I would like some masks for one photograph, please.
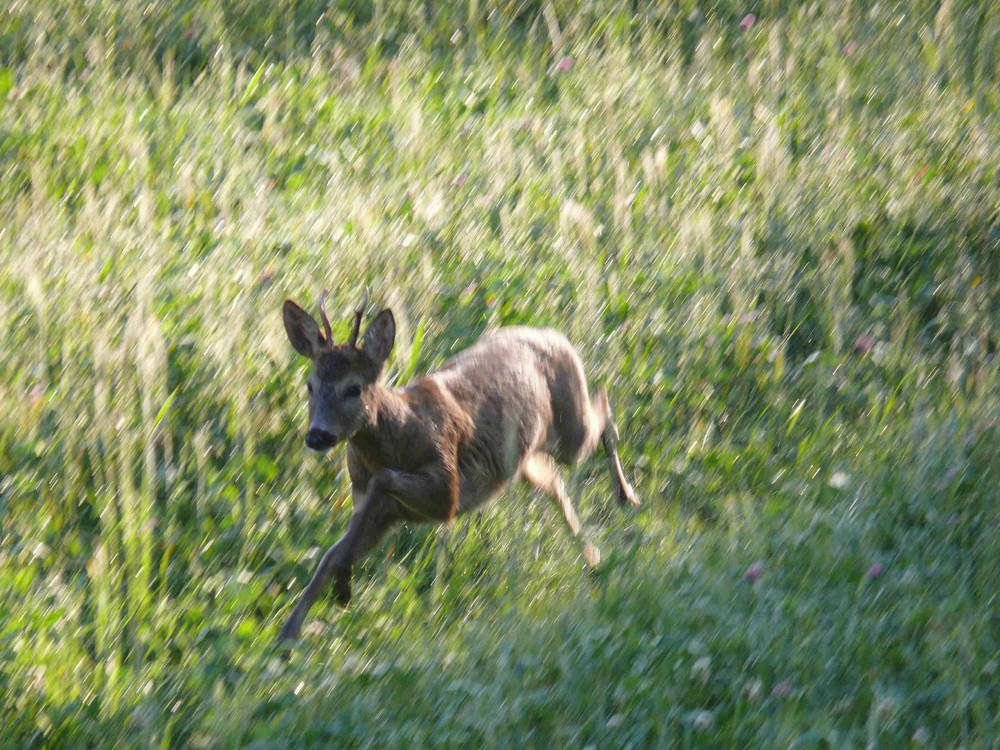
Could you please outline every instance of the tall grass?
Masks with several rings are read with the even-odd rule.
[[[415,3],[15,3],[0,20],[0,514],[0,742],[8,747],[429,746],[991,746],[999,730],[997,427],[998,229],[997,12],[958,0],[948,3],[756,4],[475,3],[441,7]],[[304,371],[285,340],[278,311],[285,296],[307,302],[329,287],[342,334],[362,285],[395,310],[400,328],[388,378],[401,385],[500,324],[558,326],[578,344],[593,382],[608,384],[623,432],[623,459],[646,503],[637,516],[613,509],[601,459],[585,462],[570,485],[608,563],[590,580],[546,508],[519,487],[447,533],[404,527],[361,565],[358,598],[346,612],[320,605],[303,645],[282,662],[270,646],[279,621],[323,551],[345,526],[350,500],[340,455],[320,460],[303,451]]]

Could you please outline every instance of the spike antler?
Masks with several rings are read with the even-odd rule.
[[[327,347],[333,347],[333,341],[331,325],[328,318],[325,307],[325,298],[327,294],[327,290],[324,289],[319,298],[319,308],[325,332]]]
[[[355,310],[355,319],[351,335],[348,340],[347,345],[355,348],[360,329],[361,321],[369,300],[369,290],[366,285],[363,298],[361,304]]]

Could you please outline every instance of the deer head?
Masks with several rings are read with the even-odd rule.
[[[385,308],[370,323],[365,333],[363,345],[357,347],[357,340],[368,297],[367,288],[363,300],[356,309],[351,336],[344,344],[337,345],[333,343],[331,326],[325,311],[325,292],[320,296],[319,306],[324,332],[310,315],[293,301],[285,300],[283,307],[283,321],[289,339],[296,352],[313,360],[313,367],[307,383],[309,411],[309,424],[305,442],[310,449],[322,452],[329,450],[339,442],[351,438],[365,422],[371,402],[371,396],[394,344],[395,322],[391,311]]]

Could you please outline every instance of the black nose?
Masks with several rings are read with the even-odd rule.
[[[307,446],[311,449],[319,451],[331,449],[336,443],[338,438],[333,434],[318,428],[313,428],[308,431],[305,439]]]

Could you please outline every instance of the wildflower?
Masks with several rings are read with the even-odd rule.
[[[560,72],[569,72],[575,64],[575,59],[570,56],[565,56],[560,59],[556,65],[556,70]]]
[[[755,678],[744,686],[743,691],[743,695],[749,702],[754,704],[758,702],[763,692],[763,684],[760,679]]]
[[[842,54],[846,56],[851,56],[855,52],[857,48],[857,44],[853,40],[847,42],[842,49]]]
[[[850,481],[849,475],[842,471],[835,471],[828,480],[828,485],[836,489],[843,489],[847,487]]]
[[[867,579],[871,581],[876,579],[881,576],[884,571],[884,567],[880,562],[876,562],[869,568],[866,574]]]
[[[875,343],[875,337],[869,334],[865,334],[855,339],[852,349],[854,353],[862,354],[862,355],[866,354],[871,350]]]
[[[743,580],[752,583],[758,580],[761,576],[763,572],[763,563],[759,561],[753,563],[748,567],[743,575]]]
[[[695,711],[692,717],[692,724],[697,731],[705,731],[711,728],[714,722],[714,716],[710,711],[704,710]]]
[[[753,13],[749,13],[742,19],[739,25],[743,30],[747,30],[751,28],[757,20],[755,15]]]
[[[703,682],[707,681],[711,674],[711,658],[708,656],[703,656],[696,660],[692,667],[691,672],[692,677],[699,679]]]
[[[786,681],[781,681],[775,685],[771,692],[771,696],[775,698],[779,698],[783,699],[789,697],[792,689],[790,683]]]
[[[363,663],[356,657],[352,656],[348,656],[344,661],[340,671],[347,674],[360,674],[363,670]]]
[[[453,184],[458,187],[461,187],[467,180],[469,176],[467,172],[463,172],[454,179]]]

